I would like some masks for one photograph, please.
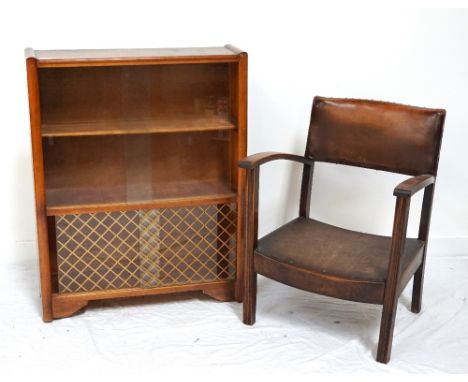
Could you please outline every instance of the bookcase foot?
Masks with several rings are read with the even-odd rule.
[[[52,301],[48,299],[43,298],[42,315],[42,319],[44,323],[52,322],[54,318],[53,316],[52,307]]]
[[[220,288],[203,290],[203,294],[204,294],[218,301],[226,302],[229,301],[233,301],[234,299],[234,289],[235,288],[231,287]]]
[[[53,301],[53,319],[64,318],[69,317],[84,309],[88,304],[88,300],[61,300],[57,299]]]

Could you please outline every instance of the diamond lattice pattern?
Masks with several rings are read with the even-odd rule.
[[[165,286],[208,282],[235,279],[236,239],[236,213],[234,204],[215,205],[116,212],[105,212],[82,214],[73,214],[56,217],[56,231],[59,289],[59,293],[130,288],[151,288]]]

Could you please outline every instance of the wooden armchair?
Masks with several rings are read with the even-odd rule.
[[[256,304],[256,273],[285,284],[311,292],[347,300],[383,305],[377,356],[377,361],[387,363],[390,357],[397,302],[398,298],[409,281],[414,276],[411,312],[420,313],[424,270],[432,203],[445,115],[445,110],[429,109],[376,101],[314,97],[305,156],[271,152],[255,154],[240,161],[240,167],[246,169],[245,226],[245,250],[243,320],[245,324],[254,325]],[[309,211],[314,165],[315,161],[337,163],[412,175],[394,189],[396,204],[392,237],[385,237],[346,230],[309,218]],[[279,159],[291,160],[304,164],[299,211],[299,217],[258,240],[257,236],[259,173],[261,164]],[[423,189],[424,193],[418,239],[409,239],[406,235],[411,196]]]

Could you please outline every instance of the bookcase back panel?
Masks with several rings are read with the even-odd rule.
[[[133,288],[150,288],[227,280],[234,280],[236,270],[236,208],[234,203],[188,207],[65,215],[56,217],[56,237],[59,292],[64,293]]]

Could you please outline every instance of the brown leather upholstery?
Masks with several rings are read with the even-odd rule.
[[[263,275],[301,289],[326,295],[330,295],[329,291],[333,291],[332,295],[343,299],[381,304],[383,302],[384,286],[388,271],[388,265],[391,242],[391,237],[381,236],[351,231],[321,222],[316,220],[299,217],[284,225],[259,240],[255,252],[255,268],[260,269]],[[406,284],[414,272],[421,263],[424,244],[420,239],[406,239],[406,244],[401,257],[401,274],[406,278],[402,282],[402,286]],[[347,283],[345,288],[330,288],[328,283]],[[296,276],[303,270],[303,277]],[[289,272],[292,276],[285,280]]]
[[[332,162],[413,175],[426,174],[436,174],[445,115],[445,111],[440,109],[430,109],[376,101],[314,97],[313,109],[306,152],[306,156],[317,161]]]

